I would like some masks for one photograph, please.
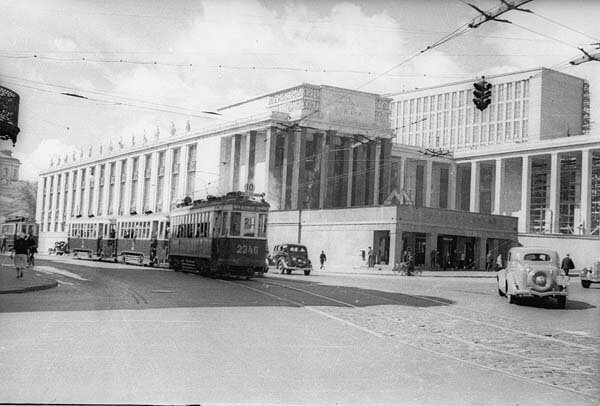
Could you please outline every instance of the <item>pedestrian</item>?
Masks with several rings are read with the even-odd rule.
[[[502,255],[501,253],[497,255],[495,267],[496,265],[496,271],[497,271],[503,268],[503,262]]]
[[[437,259],[438,255],[437,250],[435,250],[435,249],[431,251],[430,256],[431,263],[431,267],[434,271],[437,267]]]
[[[371,246],[369,246],[368,249],[367,258],[368,256],[368,266],[369,268],[373,268],[375,264],[375,256]]]
[[[28,252],[29,246],[27,242],[23,233],[19,233],[15,239],[13,249],[14,257],[13,257],[17,275],[16,274],[17,278],[23,278],[23,268],[27,268],[28,256]]]
[[[565,259],[564,257],[561,263],[561,268],[565,273],[568,277],[570,270],[575,268],[574,264],[571,258],[569,253],[567,253]]]
[[[407,260],[407,268],[406,272],[407,276],[412,276],[415,270],[415,266],[414,259],[413,255],[409,253]]]
[[[5,253],[6,250],[6,246],[7,242],[6,236],[2,236],[2,240],[0,250],[1,253]]]
[[[492,271],[493,260],[493,256],[492,251],[488,251],[488,253],[486,257],[486,271],[488,272]]]
[[[324,265],[327,259],[326,255],[323,250],[322,251],[319,258],[320,260],[320,269],[323,269],[324,267]]]
[[[27,267],[35,266],[34,265],[34,254],[36,251],[37,253],[35,240],[33,238],[30,233],[26,233],[24,238],[27,248]]]

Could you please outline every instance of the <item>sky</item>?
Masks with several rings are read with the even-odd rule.
[[[545,67],[586,79],[590,82],[592,128],[600,110],[600,61],[573,66],[567,62],[583,55],[579,48],[594,53],[600,38],[600,0],[534,0],[523,6],[530,12],[511,11],[501,16],[512,23],[489,21],[473,29],[464,27],[479,14],[463,0],[284,1],[268,0],[210,1],[188,0],[72,0],[0,0],[0,84],[20,94],[19,135],[16,148],[8,141],[0,141],[0,149],[10,149],[21,162],[21,179],[34,181],[54,157],[108,145],[155,133],[157,127],[164,138],[172,122],[182,132],[188,123],[193,131],[228,121],[228,117],[209,114],[220,107],[303,83],[327,85],[384,94],[521,70]],[[485,11],[501,5],[499,0],[470,0],[472,4]],[[438,45],[437,43],[462,27],[461,33]]]

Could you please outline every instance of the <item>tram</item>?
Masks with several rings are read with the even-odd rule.
[[[169,217],[165,215],[155,214],[150,214],[146,215],[134,215],[117,218],[117,243],[116,247],[117,259],[119,262],[138,265],[155,266],[168,266],[168,261]]]
[[[14,241],[18,233],[30,234],[34,240],[37,247],[38,239],[38,226],[35,221],[22,216],[11,216],[6,219],[4,223],[0,224],[0,241],[2,245],[0,248],[3,252],[12,251],[14,245]]]
[[[232,192],[222,197],[209,197],[205,200],[199,200],[185,204],[171,212],[171,236],[169,244],[170,264],[173,270],[195,272],[208,276],[239,276],[250,278],[256,273],[264,273],[267,268],[266,260],[267,252],[267,224],[269,204],[262,199],[263,196],[239,192]]]
[[[71,257],[80,259],[99,260],[114,260],[116,253],[116,219],[108,217],[91,217],[87,218],[78,218],[71,220],[68,224],[68,245]]]

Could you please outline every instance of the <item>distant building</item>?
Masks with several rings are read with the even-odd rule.
[[[12,157],[12,151],[8,150],[2,150],[0,153],[0,181],[19,181],[19,171],[21,163],[18,159]]]

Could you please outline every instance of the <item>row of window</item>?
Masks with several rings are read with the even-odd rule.
[[[213,225],[213,236],[236,236],[252,238],[266,238],[267,224],[267,214],[264,213],[228,211],[217,211],[211,217],[209,212],[172,216],[173,237],[182,238],[196,238],[209,237],[211,232],[211,225]]]

